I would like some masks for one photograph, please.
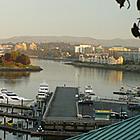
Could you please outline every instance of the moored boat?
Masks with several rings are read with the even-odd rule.
[[[94,93],[91,85],[87,85],[89,86],[85,86],[84,93],[86,97],[87,94],[87,96],[91,95],[95,95],[95,93]]]
[[[35,100],[31,99],[30,99],[19,96],[15,93],[14,93],[11,91],[6,90],[8,89],[2,88],[0,94],[0,103],[5,103],[17,105],[22,105],[26,106]]]
[[[82,93],[81,96],[82,94],[82,99],[79,100],[78,103],[84,103],[88,104],[93,103],[93,101],[97,99],[99,97],[95,96],[95,93],[94,93],[91,85],[87,85],[89,86],[85,86],[84,91],[83,95]]]
[[[38,93],[36,97],[37,101],[45,101],[50,94],[50,90],[48,85],[45,80],[41,83],[40,82],[39,90],[38,88]]]
[[[124,89],[123,85],[120,90],[121,91],[114,91],[113,94],[118,95],[121,97],[118,98],[122,100],[123,98],[123,100],[132,101],[140,101],[140,91],[139,90],[129,89]],[[120,96],[122,95],[122,97]]]

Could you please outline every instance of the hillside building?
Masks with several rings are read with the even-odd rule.
[[[27,46],[26,43],[18,43],[20,44],[16,44],[15,47],[15,51],[20,50],[27,50]]]
[[[33,50],[37,50],[37,45],[34,43],[33,43],[29,45],[29,49]]]

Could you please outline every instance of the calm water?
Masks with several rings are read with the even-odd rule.
[[[80,68],[69,65],[65,65],[64,62],[49,61],[47,60],[32,59],[32,64],[35,65],[41,66],[44,70],[40,72],[0,72],[0,87],[4,87],[11,91],[15,92],[20,96],[22,96],[35,99],[38,89],[40,83],[44,80],[48,83],[51,91],[55,90],[56,86],[62,86],[65,84],[68,86],[76,86],[80,85],[80,92],[83,92],[84,88],[85,85],[89,85],[89,84],[93,86],[93,89],[96,94],[96,95],[110,97],[117,97],[111,93],[117,90],[122,86],[127,87],[127,85],[131,85],[140,86],[140,74],[136,73],[119,71],[111,70],[100,69],[90,68]],[[10,134],[7,134],[7,139],[9,139]],[[31,138],[29,139],[33,140],[36,138]],[[3,136],[1,131],[0,137],[1,136]]]

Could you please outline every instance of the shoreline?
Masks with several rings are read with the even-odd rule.
[[[0,71],[6,71],[4,72],[9,71],[7,72],[12,71],[10,72],[19,71],[39,71],[43,70],[43,69],[39,67],[40,68],[12,68],[4,67],[0,67]]]
[[[109,66],[102,64],[88,63],[76,62],[74,62],[78,60],[72,59],[74,60],[69,59],[65,59],[59,58],[61,59],[51,58],[41,58],[41,57],[38,59],[50,60],[57,61],[61,61],[65,62],[64,64],[68,65],[72,65],[76,67],[84,67],[93,68],[97,68],[111,70],[123,71],[134,72],[140,73],[140,65],[121,65],[124,67],[119,66],[119,67],[116,65],[107,65]]]
[[[72,65],[76,67],[83,67],[96,68],[105,69],[112,70],[123,71],[136,72],[140,73],[140,66],[136,65],[132,65],[124,67],[118,67],[114,65],[115,66],[108,65],[110,66],[106,66],[101,64],[89,64],[85,63],[84,65],[84,63],[76,62],[69,62],[71,63],[66,63],[64,64],[71,65]]]

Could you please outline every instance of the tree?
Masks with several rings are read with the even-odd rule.
[[[140,34],[139,30],[140,30],[139,28],[140,18],[136,18],[138,19],[138,23],[134,23],[132,29],[131,27],[131,31],[133,35],[133,36],[137,38],[138,36],[140,39]],[[127,1],[128,2],[128,6],[127,9],[129,9],[131,5],[129,0],[117,0],[116,1],[119,5],[120,3],[120,10],[123,6],[124,8],[124,3]],[[136,6],[138,11],[140,12],[140,0],[137,0],[137,5]]]
[[[13,58],[15,62],[17,58],[17,57],[23,55],[21,53],[16,51],[13,51],[11,52],[10,53]]]
[[[19,56],[18,56],[16,60],[16,63],[22,63],[24,65],[30,64],[30,61],[29,57],[23,54]]]
[[[8,62],[14,63],[14,60],[10,53],[6,53],[4,56],[5,57],[5,61]]]
[[[9,63],[9,64],[20,63],[24,65],[29,65],[31,62],[28,56],[25,55],[20,53],[21,52],[12,51],[14,52],[6,53],[5,55],[1,56],[0,61],[0,63],[6,64]]]

